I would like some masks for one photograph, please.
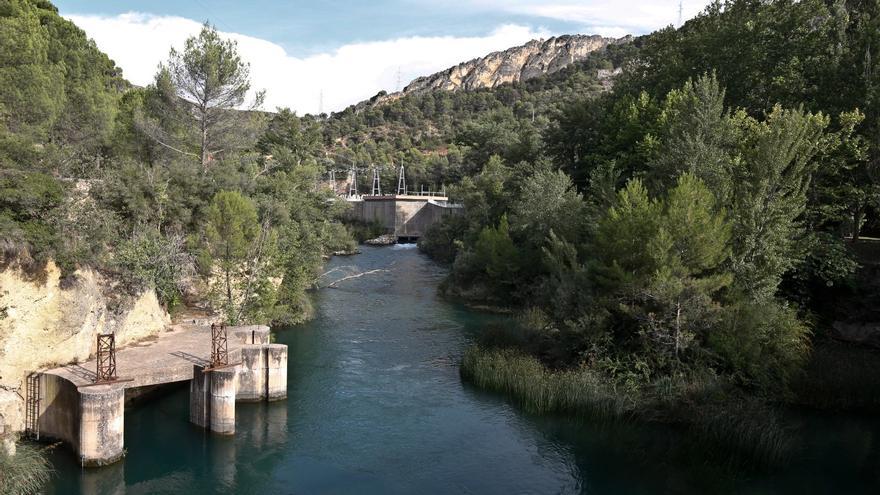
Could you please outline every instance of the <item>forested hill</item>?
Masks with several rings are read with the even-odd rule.
[[[530,309],[524,317],[525,332],[493,336],[465,360],[464,373],[479,383],[517,395],[537,409],[603,408],[605,393],[650,410],[664,403],[715,401],[710,390],[810,403],[878,406],[869,396],[880,389],[875,358],[829,359],[829,336],[852,341],[880,341],[876,323],[880,308],[874,293],[876,240],[862,238],[877,233],[880,202],[880,71],[875,60],[880,50],[880,6],[877,2],[808,0],[732,0],[714,3],[679,29],[670,27],[602,51],[559,73],[488,90],[409,96],[387,106],[352,108],[328,120],[329,136],[346,136],[365,157],[374,150],[399,150],[396,163],[437,163],[434,174],[456,183],[449,195],[465,204],[464,215],[448,219],[419,242],[423,250],[452,264],[444,292],[473,303]],[[597,83],[598,68],[623,68],[608,91]],[[580,382],[612,383],[615,390],[599,389],[585,400]],[[580,378],[535,372],[542,364],[552,370],[579,370]],[[849,386],[855,376],[871,376],[873,381]],[[866,362],[860,373],[847,366]],[[525,370],[536,379],[516,379]],[[571,385],[570,395],[555,388]],[[408,127],[417,138],[407,143]],[[547,378],[546,387],[529,388]],[[793,389],[805,392],[793,400]]]
[[[396,178],[394,167],[405,164],[410,184],[436,187],[457,182],[462,178],[477,172],[488,156],[496,154],[511,162],[537,159],[541,151],[543,134],[553,119],[570,102],[607,91],[623,64],[634,57],[637,50],[628,38],[613,40],[590,36],[556,38],[543,43],[536,41],[526,45],[532,58],[543,59],[561,57],[558,45],[571,44],[571,39],[583,40],[585,44],[567,48],[582,51],[573,62],[544,74],[488,87],[477,85],[454,91],[444,87],[430,89],[431,85],[391,97],[383,92],[370,100],[353,105],[316,123],[310,116],[304,119],[322,130],[325,150],[327,165],[342,169],[349,166],[365,167],[378,166],[388,170],[383,178],[390,185]],[[483,58],[469,64],[473,71],[486,62]],[[428,81],[443,79],[445,72],[423,78]]]

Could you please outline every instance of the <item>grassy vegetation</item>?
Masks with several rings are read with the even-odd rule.
[[[367,240],[373,239],[378,237],[385,233],[385,228],[377,221],[368,222],[354,219],[345,219],[345,225],[351,235],[358,243],[362,243]]]
[[[588,370],[551,372],[536,359],[511,349],[492,349],[476,346],[468,349],[464,355],[461,370],[462,376],[479,387],[504,393],[529,412],[538,413],[559,412],[572,413],[595,420],[616,421],[632,415],[639,399],[603,382],[598,375]]]
[[[758,468],[765,468],[780,465],[788,458],[795,444],[793,434],[785,427],[778,411],[758,399],[743,397],[715,377],[694,375],[676,378],[664,377],[647,386],[618,383],[588,368],[556,371],[548,369],[537,359],[514,349],[473,346],[466,351],[461,366],[461,377],[479,387],[504,394],[522,408],[533,413],[561,413],[607,426],[620,424],[665,423],[681,429],[681,437],[674,447],[678,451],[672,454],[687,460],[687,452],[698,451],[700,460],[709,456],[723,465]]]
[[[21,442],[17,447],[15,456],[8,456],[4,450],[0,448],[0,495],[25,495],[39,493],[52,474],[48,460],[45,454],[45,450]]]

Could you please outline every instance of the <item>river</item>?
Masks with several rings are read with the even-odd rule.
[[[656,493],[880,493],[880,420],[866,418],[799,415],[794,422],[801,442],[799,453],[786,469],[769,473],[742,473],[706,465],[698,457],[683,463],[663,454],[682,432],[659,428],[616,430],[558,417],[539,417],[524,413],[502,398],[462,383],[456,365],[465,348],[486,325],[505,323],[503,318],[480,313],[440,300],[436,290],[446,271],[408,245],[380,248],[364,247],[361,255],[331,260],[324,284],[356,273],[372,273],[345,280],[315,293],[316,318],[308,324],[274,332],[275,341],[289,345],[289,393],[287,401],[268,404],[237,404],[236,436],[227,438],[208,434],[188,422],[188,388],[180,387],[125,412],[126,459],[110,467],[81,470],[70,451],[58,449],[51,455],[56,474],[47,492],[58,494],[291,494],[336,493],[383,494],[484,493],[491,494],[548,493],[643,494]]]

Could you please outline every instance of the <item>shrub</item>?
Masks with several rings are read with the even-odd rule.
[[[798,318],[794,309],[774,301],[762,302],[744,302],[725,308],[722,322],[707,335],[708,346],[721,358],[723,365],[731,370],[738,379],[766,390],[786,391],[790,382],[801,370],[809,355],[810,347],[809,341],[810,331]]]
[[[194,258],[186,252],[183,236],[164,236],[153,229],[146,229],[120,244],[115,253],[114,263],[125,279],[129,280],[129,289],[135,291],[151,288],[155,289],[159,300],[170,312],[182,302],[181,293],[181,285],[187,276],[194,272]]]

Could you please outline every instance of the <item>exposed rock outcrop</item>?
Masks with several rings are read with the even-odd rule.
[[[565,35],[544,40],[532,40],[524,45],[493,53],[484,57],[465,62],[433,75],[417,78],[404,88],[402,94],[419,93],[438,89],[451,91],[493,88],[505,83],[524,81],[546,74],[553,73],[573,63],[586,59],[589,54],[610,44],[631,41],[631,36],[618,39],[584,35]],[[386,98],[392,98],[401,94],[396,94]]]
[[[45,278],[36,279],[15,268],[0,269],[0,427],[18,431],[24,427],[23,411],[24,381],[30,372],[48,367],[87,360],[95,351],[97,333],[115,333],[118,347],[158,334],[171,324],[169,314],[161,307],[153,290],[146,291],[135,297],[119,295],[102,275],[92,270],[78,270],[69,283],[63,284],[60,271],[53,263],[48,262]]]
[[[377,246],[381,246],[392,245],[396,243],[396,239],[393,235],[389,234],[384,234],[376,238],[364,241],[364,244]]]

